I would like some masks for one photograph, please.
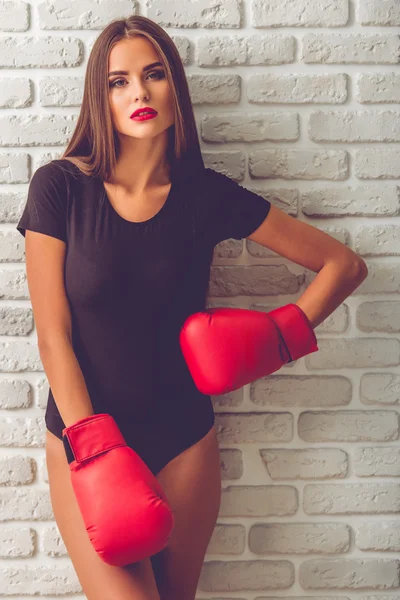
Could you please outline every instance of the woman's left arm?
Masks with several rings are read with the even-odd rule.
[[[367,265],[362,258],[346,246],[329,235],[310,225],[299,221],[279,209],[275,205],[271,205],[268,215],[260,226],[247,238],[264,246],[284,257],[317,273],[316,277],[296,303],[304,312],[314,328],[327,318],[362,282],[368,275]]]

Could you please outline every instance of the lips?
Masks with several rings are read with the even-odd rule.
[[[130,118],[133,118],[137,116],[142,112],[144,112],[152,114],[157,114],[157,111],[156,111],[150,107],[145,107],[138,109],[133,113],[131,114]]]

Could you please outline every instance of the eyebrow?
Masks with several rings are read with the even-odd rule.
[[[143,67],[143,71],[147,71],[157,66],[163,66],[161,62],[155,62]],[[116,71],[111,71],[108,75],[109,77],[113,75],[128,75],[129,73],[129,71],[122,70],[118,70]]]

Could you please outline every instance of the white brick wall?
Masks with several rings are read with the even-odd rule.
[[[172,35],[185,65],[206,165],[221,171],[271,200],[282,210],[329,233],[359,253],[369,265],[369,276],[354,293],[316,329],[320,351],[284,367],[280,372],[228,395],[214,398],[219,434],[223,488],[221,511],[199,582],[198,598],[214,598],[307,597],[373,600],[400,599],[400,478],[399,417],[400,393],[400,144],[400,0],[221,0],[217,2],[185,0],[116,1],[64,0],[26,2],[1,0],[0,5],[0,109],[1,256],[0,283],[2,301],[0,374],[0,598],[83,598],[82,591],[55,524],[50,502],[44,456],[44,416],[48,387],[38,353],[24,265],[24,241],[15,228],[25,201],[29,179],[38,166],[60,155],[75,126],[81,100],[85,67],[94,39],[109,20],[136,12],[154,19]],[[266,310],[297,300],[316,275],[251,242],[228,240],[217,247],[212,273],[210,305],[224,305]]]

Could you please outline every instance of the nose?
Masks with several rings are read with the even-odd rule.
[[[133,99],[136,101],[140,99],[140,98],[144,98],[148,99],[149,94],[146,86],[144,82],[139,81],[137,84],[133,84],[132,90]]]

